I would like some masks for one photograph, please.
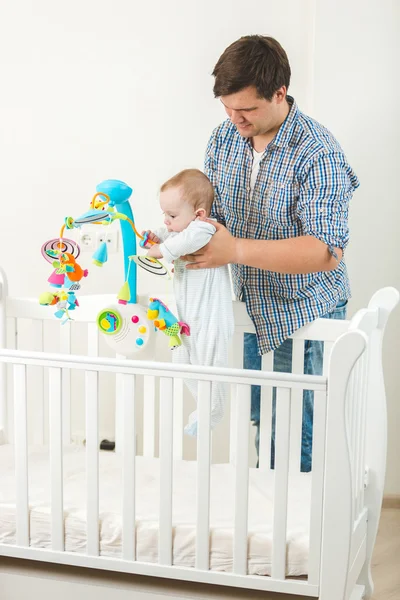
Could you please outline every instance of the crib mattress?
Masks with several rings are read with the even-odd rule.
[[[248,545],[248,574],[271,575],[271,564],[274,473],[250,469],[249,482]],[[232,465],[218,464],[211,467],[210,516],[210,570],[231,572],[233,561],[233,538],[235,473]],[[173,565],[195,567],[196,526],[196,462],[179,460],[174,462],[173,477]],[[160,471],[158,458],[136,457],[136,555],[138,561],[154,563],[158,561],[158,535],[159,487]],[[122,457],[112,452],[99,452],[99,505],[100,555],[117,558],[121,556],[122,540],[121,497],[122,475]],[[64,498],[65,550],[69,552],[86,553],[86,478],[85,449],[77,445],[64,448]],[[307,575],[309,536],[311,474],[296,473],[290,476],[287,530],[287,576]],[[48,450],[44,447],[29,449],[29,467],[30,543],[32,547],[51,549],[50,487]],[[0,544],[14,544],[16,539],[14,449],[11,445],[0,446]]]

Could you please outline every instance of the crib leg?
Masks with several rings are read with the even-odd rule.
[[[351,591],[343,592],[343,596],[341,594],[339,599],[337,595],[337,590],[334,591],[333,588],[325,589],[325,591],[321,590],[318,600],[370,600],[371,596],[367,594],[366,586],[357,584]]]
[[[364,597],[363,595],[364,600],[369,600],[372,598],[374,587],[371,570],[371,556],[369,559],[368,557],[363,567],[359,577],[358,582],[365,588]]]
[[[350,595],[349,600],[365,600],[366,596],[365,595],[365,590],[364,586],[358,585],[356,585],[353,591]]]

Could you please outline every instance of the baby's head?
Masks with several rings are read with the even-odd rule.
[[[199,170],[195,169],[186,169],[174,176],[162,185],[160,192],[160,205],[164,215],[164,222],[168,230],[172,232],[181,232],[194,220],[199,217],[208,217],[211,211],[211,207],[214,199],[214,190],[212,185],[206,175]]]

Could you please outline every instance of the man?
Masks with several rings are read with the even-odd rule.
[[[206,268],[231,263],[236,296],[244,301],[256,330],[256,336],[249,334],[245,337],[244,368],[261,368],[261,354],[275,350],[274,371],[291,372],[291,342],[288,338],[295,330],[320,317],[345,319],[345,307],[351,292],[343,254],[349,240],[348,221],[349,202],[359,183],[335,138],[326,128],[300,112],[293,98],[287,95],[291,71],[286,53],[274,38],[253,35],[240,38],[226,49],[214,68],[214,96],[220,98],[229,118],[214,130],[206,151],[205,172],[215,187],[214,217],[218,219],[217,230],[208,246],[186,259],[192,262],[187,268]],[[313,402],[313,393],[305,391],[303,398],[303,421],[301,471],[311,470]],[[310,374],[322,374],[322,342],[306,342],[304,372]],[[257,427],[256,445],[258,450],[260,410],[260,388],[252,388],[251,419]],[[274,443],[272,443],[272,465],[274,460]]]

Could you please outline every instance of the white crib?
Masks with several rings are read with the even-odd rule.
[[[0,556],[124,573],[191,582],[194,590],[199,583],[333,600],[370,598],[373,589],[370,567],[380,514],[386,461],[386,403],[381,359],[384,328],[400,295],[392,288],[381,289],[351,321],[318,320],[293,335],[293,375],[272,372],[272,353],[263,357],[263,372],[243,370],[243,334],[254,330],[242,303],[235,303],[235,338],[232,347],[232,368],[222,369],[172,365],[169,361],[145,362],[101,355],[95,316],[111,297],[82,297],[76,324],[61,326],[55,322],[51,310],[41,306],[33,299],[8,298],[5,274],[1,274],[0,331]],[[300,475],[302,389],[314,390],[313,473]],[[102,379],[116,377],[111,400],[108,392],[107,406],[115,403],[115,452],[99,452]],[[196,444],[183,442],[185,396],[183,378],[196,378],[199,388],[199,433]],[[210,390],[212,381],[228,381],[232,391],[226,418],[230,426],[210,433]],[[259,470],[253,466],[250,417],[250,384],[262,385]],[[303,375],[304,340],[324,340],[324,376]],[[275,470],[270,470],[272,388],[277,387]],[[85,406],[85,431],[78,434],[74,429],[73,404]],[[85,353],[72,354],[75,325],[78,329],[77,342],[86,346]],[[20,340],[21,330],[30,342],[25,350]]]

